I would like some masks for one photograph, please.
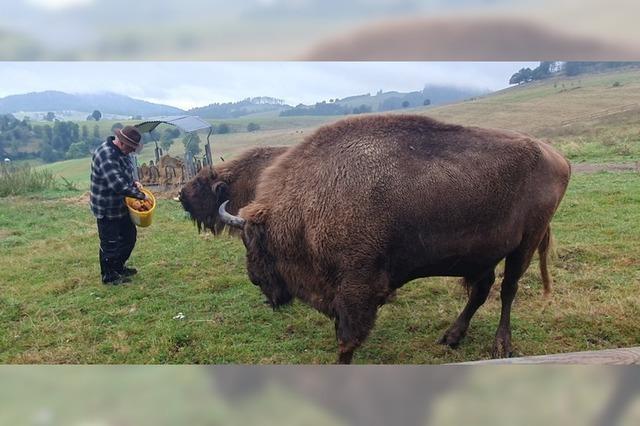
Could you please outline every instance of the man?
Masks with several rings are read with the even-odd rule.
[[[129,277],[137,273],[137,269],[126,267],[125,265],[135,245],[137,233],[135,225],[131,221],[124,197],[128,196],[140,199],[146,199],[145,195],[140,190],[143,186],[133,178],[133,165],[129,156],[132,152],[142,150],[141,133],[134,126],[127,126],[122,129],[114,130],[115,136],[108,137],[95,152],[92,159],[90,205],[92,212],[96,218],[100,242],[100,250],[99,254],[102,280],[104,284],[116,285],[126,283],[130,281]]]

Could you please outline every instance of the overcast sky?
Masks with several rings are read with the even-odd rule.
[[[524,62],[273,62],[0,62],[0,97],[16,94],[53,90],[76,93],[114,92],[136,98],[186,109],[218,102],[230,102],[256,96],[269,96],[281,99],[292,106],[300,103],[309,104],[333,98],[383,91],[408,91],[421,90],[426,84],[443,85],[443,84],[492,90],[497,90],[508,86],[509,77],[523,67],[535,67],[538,63]]]

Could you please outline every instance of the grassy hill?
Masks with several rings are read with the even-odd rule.
[[[437,119],[460,124],[509,129],[527,133],[548,140],[562,151],[570,160],[579,162],[626,161],[637,160],[640,156],[640,70],[627,70],[623,71],[579,76],[571,78],[562,77],[527,84],[507,89],[473,100],[435,108],[426,111],[414,110]],[[597,119],[589,116],[623,106],[636,106],[624,112],[608,114]]]
[[[626,70],[599,74],[585,75],[572,78],[561,77],[510,88],[471,100],[433,108],[426,107],[410,108],[392,113],[412,113],[423,114],[441,120],[460,124],[509,129],[527,133],[549,141],[573,162],[626,162],[640,160],[640,70]],[[210,136],[215,158],[230,158],[246,148],[261,145],[291,145],[301,141],[318,126],[344,118],[344,116],[307,116],[281,117],[274,111],[227,120],[208,120],[213,124],[227,123],[234,129],[234,133]],[[88,183],[88,159],[78,159],[42,166],[82,184]],[[99,125],[101,134],[107,135],[115,121],[79,122],[88,125],[91,133],[95,124]],[[608,110],[631,105],[638,105],[625,111],[594,118],[589,116]],[[177,139],[169,152],[173,155],[183,155],[183,146]],[[143,154],[140,161],[147,161],[153,157],[153,145],[149,144]],[[251,122],[260,124],[260,131],[246,133],[246,125]],[[201,140],[206,141],[206,135],[201,134]],[[126,125],[136,122],[121,122]]]

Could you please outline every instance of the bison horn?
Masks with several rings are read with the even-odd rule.
[[[243,218],[229,214],[226,210],[226,206],[230,200],[227,200],[221,204],[218,211],[221,221],[226,224],[230,226],[242,229],[244,227],[245,221]]]

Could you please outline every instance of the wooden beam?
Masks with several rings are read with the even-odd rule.
[[[565,364],[588,365],[640,365],[640,347],[627,348],[569,353],[513,358],[509,358],[458,363],[455,365],[494,365],[517,364]]]

